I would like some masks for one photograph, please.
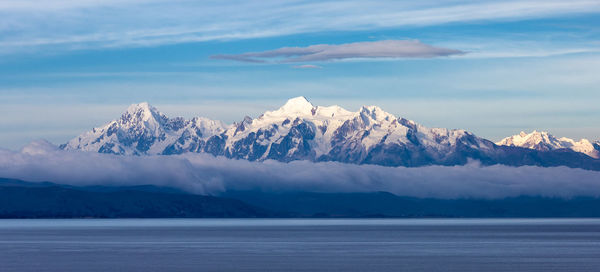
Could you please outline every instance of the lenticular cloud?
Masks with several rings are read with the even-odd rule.
[[[346,164],[334,162],[319,162],[297,161],[286,163],[273,161],[257,162],[230,159],[203,154],[132,156],[124,156],[75,151],[63,151],[46,142],[40,141],[31,144],[20,151],[0,150],[0,177],[21,179],[28,181],[45,181],[73,185],[98,185],[119,186],[148,184],[180,188],[194,193],[215,195],[228,190],[257,190],[273,192],[295,191],[318,192],[364,192],[385,191],[403,196],[426,197],[450,199],[457,198],[484,198],[491,199],[525,195],[567,198],[577,196],[600,197],[600,172],[563,167],[544,168],[531,166],[513,167],[499,165],[481,166],[476,161],[463,166],[429,166],[412,168]]]
[[[462,51],[453,49],[435,47],[416,40],[383,40],[381,41],[372,41],[341,44],[336,45],[324,44],[318,44],[305,47],[285,47],[273,50],[258,52],[250,52],[232,55],[226,54],[214,55],[210,58],[257,63],[266,63],[270,59],[278,59],[282,62],[286,62],[327,61],[358,58],[430,58],[466,54]]]

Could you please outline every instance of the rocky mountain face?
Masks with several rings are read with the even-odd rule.
[[[579,141],[564,137],[558,138],[546,132],[539,132],[535,130],[528,134],[524,132],[520,132],[520,134],[514,135],[503,139],[495,144],[497,145],[522,147],[542,151],[547,151],[563,149],[568,149],[585,154],[596,159],[600,158],[600,144],[597,142],[593,143],[586,139],[582,139]]]
[[[185,152],[201,152],[205,150],[206,143],[214,136],[222,134],[227,127],[219,121],[215,121],[200,117],[189,120],[179,117],[171,119],[146,103],[131,105],[119,119],[112,121],[105,125],[85,133],[60,147],[67,150],[78,150],[127,155],[160,154],[173,154]]]
[[[353,113],[338,106],[314,106],[302,96],[288,100],[280,109],[266,112],[257,118],[246,117],[241,122],[230,125],[204,118],[184,119],[180,117],[169,118],[147,103],[131,105],[119,119],[85,133],[60,147],[67,150],[80,150],[104,153],[133,155],[156,154],[169,155],[189,152],[204,153],[231,158],[255,161],[274,160],[285,162],[296,160],[327,161],[362,164],[374,164],[390,166],[453,165],[465,164],[470,159],[476,159],[485,164],[532,165],[564,165],[587,168],[600,167],[596,161],[588,161],[576,152],[550,149],[541,156],[539,150],[496,144],[466,131],[424,127],[410,120],[396,117],[375,106],[366,106]]]

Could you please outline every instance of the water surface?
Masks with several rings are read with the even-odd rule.
[[[58,220],[0,220],[0,271],[335,271],[581,271],[596,271],[600,265],[600,219],[112,219],[108,220],[90,219]]]

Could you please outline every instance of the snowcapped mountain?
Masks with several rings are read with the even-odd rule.
[[[267,112],[255,119],[247,119],[225,133],[225,146],[223,155],[233,158],[256,160],[272,159],[282,161],[303,159],[315,161],[337,161],[355,163],[374,163],[381,164],[390,157],[395,157],[398,152],[409,153],[416,151],[422,154],[422,160],[431,160],[442,161],[454,152],[457,144],[479,149],[485,149],[493,146],[491,142],[478,138],[464,130],[429,129],[406,119],[398,118],[375,106],[363,107],[356,112],[351,112],[338,106],[314,106],[303,97],[297,97],[290,100],[278,110]],[[418,157],[412,158],[407,157],[404,161],[409,164],[421,164]],[[393,149],[394,155],[388,154]]]
[[[289,161],[301,159],[316,161],[339,161],[357,163],[380,161],[400,153],[409,163],[429,160],[442,161],[453,154],[458,147],[484,150],[494,148],[492,143],[463,130],[432,129],[421,126],[412,121],[396,117],[375,106],[362,107],[355,113],[336,106],[314,106],[305,97],[297,97],[287,101],[280,109],[268,111],[255,119],[247,117],[241,122],[227,126],[220,122],[202,118],[195,118],[188,120],[178,117],[171,119],[146,103],[132,104],[120,118],[71,140],[61,147],[68,150],[79,150],[118,154],[178,154],[186,152],[204,152],[238,159],[259,160],[272,159],[282,161]],[[394,154],[389,154],[392,149]]]
[[[145,103],[130,105],[126,112],[118,119],[110,122],[102,127],[96,128],[73,139],[60,147],[67,150],[80,150],[107,153],[133,155],[170,153],[168,151],[183,150],[195,152],[203,146],[210,137],[225,132],[226,126],[220,122],[199,117],[188,120],[178,117],[170,119],[155,108]]]
[[[562,149],[568,149],[585,154],[596,159],[600,158],[600,146],[598,142],[593,143],[586,139],[582,139],[579,141],[564,137],[558,138],[546,132],[539,132],[535,130],[528,134],[524,132],[520,132],[520,134],[514,135],[503,139],[495,144],[497,145],[522,147],[542,151],[546,151]]]
[[[60,147],[64,149],[128,155],[161,154],[166,155],[190,152],[211,154],[217,156],[255,161],[272,160],[287,162],[295,160],[323,161],[394,166],[455,165],[465,164],[470,159],[476,159],[485,164],[534,165],[573,165],[577,167],[594,168],[586,161],[582,162],[575,152],[539,156],[536,150],[517,147],[499,146],[464,130],[452,130],[441,128],[428,128],[406,119],[397,117],[375,106],[364,106],[354,113],[338,106],[314,106],[305,97],[297,97],[289,100],[279,109],[267,112],[254,119],[246,117],[241,122],[227,125],[220,122],[199,117],[188,120],[180,117],[169,118],[147,103],[134,104],[118,119],[85,133]]]

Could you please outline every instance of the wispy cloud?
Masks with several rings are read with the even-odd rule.
[[[512,1],[479,1],[475,2],[445,1],[433,3],[426,1],[416,3],[389,1],[366,2],[362,1],[285,1],[237,1],[209,2],[152,0],[98,1],[94,0],[76,1],[55,0],[51,1],[22,0],[18,1],[1,1],[0,6],[0,51],[4,53],[35,48],[57,46],[56,50],[115,47],[132,47],[203,41],[241,39],[333,31],[361,30],[408,26],[421,26],[484,20],[517,20],[569,14],[600,12],[600,2],[587,0],[559,1],[546,0]]]
[[[243,62],[254,63],[263,63],[267,62],[265,60],[257,59],[251,57],[245,54],[236,55],[232,55],[220,54],[218,55],[212,55],[211,58],[213,59],[230,60]]]
[[[321,69],[322,67],[322,66],[310,64],[304,64],[302,65],[298,65],[292,66],[292,68],[299,69]]]
[[[466,53],[459,50],[436,47],[422,43],[415,40],[384,40],[382,41],[349,43],[336,45],[322,44],[313,45],[306,47],[285,47],[273,50],[230,55],[221,54],[210,56],[214,59],[220,59],[233,60],[245,62],[255,62],[259,63],[266,62],[266,59],[274,59],[280,62],[330,61],[335,60],[358,58],[429,58],[462,54]],[[297,67],[300,68],[317,68],[315,67]]]
[[[0,177],[17,178],[32,181],[50,181],[74,185],[132,185],[149,184],[181,188],[195,193],[218,194],[223,191],[257,189],[265,191],[355,192],[385,191],[404,196],[444,198],[448,199],[469,197],[476,198],[500,198],[524,195],[553,197],[600,196],[600,172],[562,167],[545,168],[541,167],[480,166],[476,162],[463,166],[433,166],[413,168],[346,164],[331,162],[314,163],[306,161],[297,161],[286,163],[272,161],[256,162],[229,159],[203,154],[188,154],[172,156],[125,156],[60,150],[44,142],[37,142],[25,148],[20,152],[0,150]]]

